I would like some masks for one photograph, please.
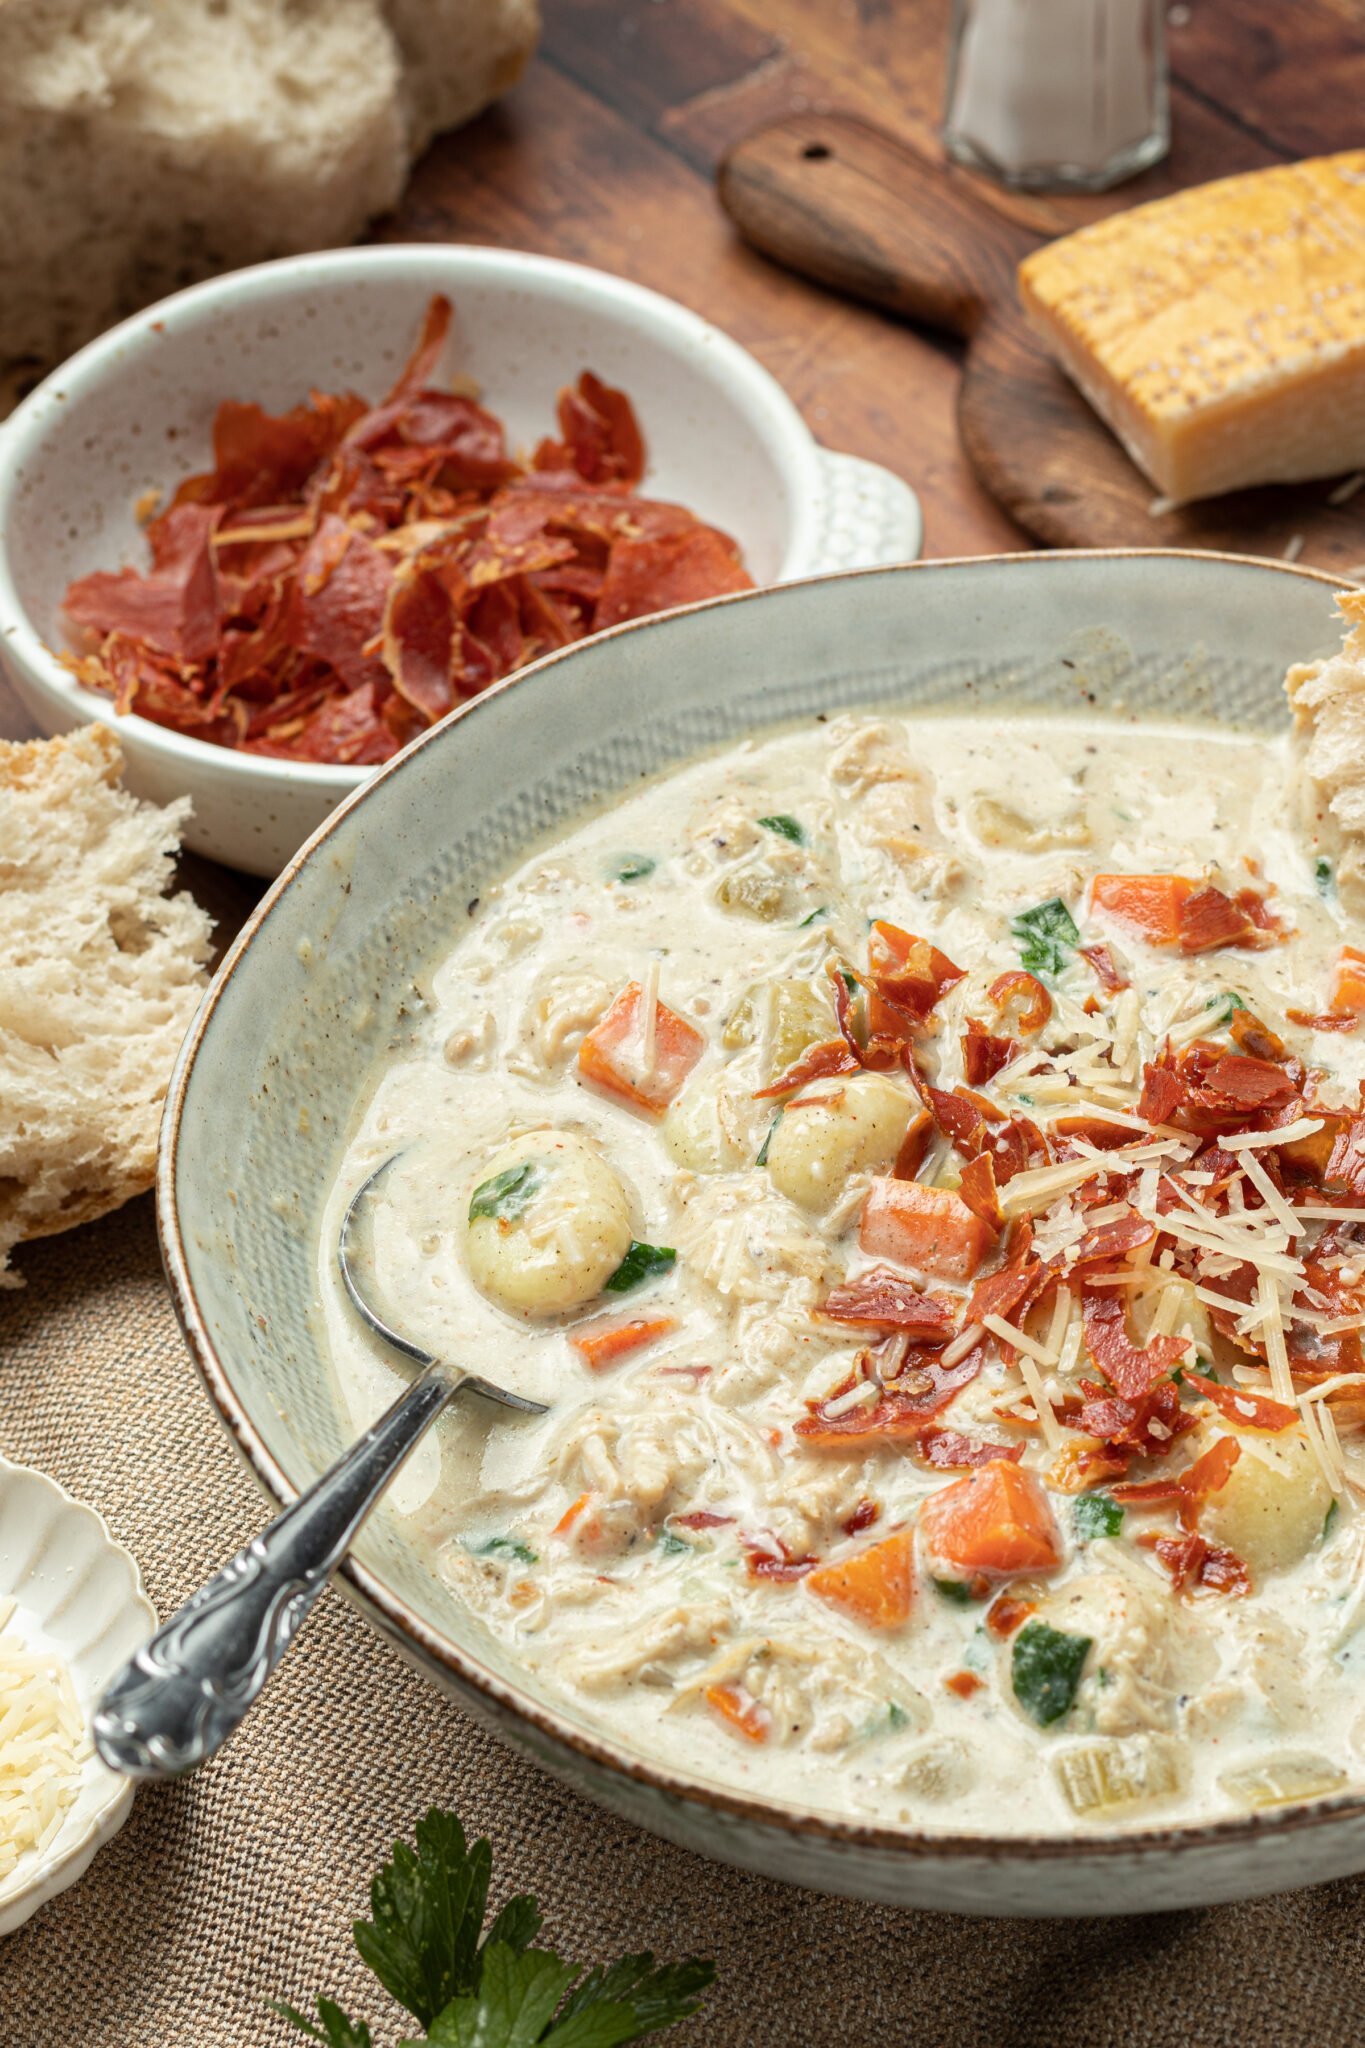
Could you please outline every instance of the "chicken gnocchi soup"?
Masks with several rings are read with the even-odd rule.
[[[1031,716],[821,719],[685,766],[540,850],[481,901],[432,978],[418,1043],[378,1077],[335,1199],[399,1149],[375,1222],[379,1280],[429,1346],[551,1406],[538,1420],[468,1401],[423,1448],[394,1505],[420,1527],[456,1597],[576,1714],[686,1773],[828,1813],[956,1829],[1053,1831],[1235,1815],[1358,1783],[1365,1757],[1365,1367],[1365,1117],[1361,1105],[1365,957],[1351,948],[1330,869],[1298,831],[1292,744],[1228,732]],[[331,1343],[361,1421],[391,1371],[346,1313],[322,1264]]]

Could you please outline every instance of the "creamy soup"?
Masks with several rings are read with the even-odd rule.
[[[689,764],[542,849],[476,904],[430,981],[419,1043],[376,1078],[333,1199],[319,1263],[329,1340],[358,1425],[398,1377],[340,1300],[329,1255],[341,1206],[376,1162],[402,1152],[375,1205],[376,1284],[395,1319],[431,1348],[552,1405],[530,1421],[467,1397],[403,1474],[392,1504],[432,1547],[456,1597],[578,1714],[680,1770],[833,1813],[959,1829],[1048,1831],[1230,1815],[1355,1784],[1365,1755],[1361,1305],[1365,1292],[1365,1138],[1354,968],[1329,866],[1296,833],[1291,744],[1214,730],[1030,717],[822,720]]]

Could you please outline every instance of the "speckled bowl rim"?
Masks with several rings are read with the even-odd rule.
[[[769,1831],[817,1838],[836,1848],[935,1860],[1053,1862],[1254,1842],[1365,1816],[1365,1788],[1267,1811],[1205,1822],[1134,1829],[997,1835],[866,1823],[740,1792],[635,1756],[528,1698],[428,1624],[352,1554],[336,1575],[342,1589],[370,1620],[437,1679],[592,1766],[687,1806],[702,1808]],[[298,869],[322,847],[344,818],[405,767],[418,750],[440,741],[452,724],[473,718],[500,692],[602,640],[665,630],[679,615],[757,601],[780,602],[783,592],[881,575],[944,575],[992,564],[1026,564],[1037,575],[1083,560],[1167,559],[1221,563],[1318,582],[1330,590],[1353,589],[1350,579],[1281,561],[1226,552],[1170,548],[1113,548],[956,557],[811,577],[791,584],[716,598],[610,629],[586,643],[551,653],[481,694],[388,763],[332,812],[272,884],[227,953],[183,1043],[169,1087],[160,1136],[156,1197],[159,1243],[175,1313],[207,1393],[242,1456],[269,1495],[285,1506],[299,1493],[263,1441],[213,1344],[191,1280],[177,1210],[176,1172],[185,1097],[192,1069],[220,999],[256,934],[275,912]]]
[[[780,383],[751,352],[722,329],[667,295],[594,266],[531,252],[467,243],[407,242],[326,250],[282,258],[226,272],[162,298],[95,338],[48,375],[0,426],[0,450],[9,471],[24,457],[35,458],[72,392],[117,388],[127,361],[154,349],[165,317],[274,297],[283,281],[300,297],[317,282],[378,280],[424,256],[433,264],[433,286],[458,291],[459,278],[447,274],[464,258],[505,278],[509,292],[538,280],[566,295],[585,291],[629,325],[632,318],[653,336],[671,331],[677,339],[702,345],[792,487],[792,517],[779,570],[810,558],[818,533],[815,508],[821,496],[820,445]],[[8,658],[23,667],[35,686],[88,723],[101,718],[167,761],[194,767],[210,760],[231,780],[266,791],[275,785],[350,792],[374,774],[373,766],[274,758],[220,746],[131,712],[112,718],[109,703],[77,682],[35,625],[15,586],[3,537],[7,485],[0,478],[0,632]]]

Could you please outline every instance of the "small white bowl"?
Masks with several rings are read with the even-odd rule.
[[[472,375],[518,446],[552,429],[555,392],[587,365],[632,395],[651,457],[644,490],[684,504],[737,539],[756,583],[785,582],[821,571],[914,559],[923,533],[917,498],[903,481],[875,464],[822,450],[777,382],[728,336],[665,297],[593,269],[515,252],[436,244],[351,249],[295,258],[225,275],[171,297],[97,339],[46,380],[0,429],[0,659],[29,712],[47,734],[100,718],[115,725],[125,750],[130,788],[159,803],[188,792],[195,805],[187,845],[254,874],[273,876],[332,808],[373,770],[265,759],[213,746],[135,716],[114,720],[109,700],[81,688],[62,664],[61,597],[73,577],[146,560],[134,505],[141,494],[208,466],[213,416],[223,398],[253,399],[276,411],[302,401],[311,387],[381,396],[410,350],[426,303],[439,291],[453,299],[457,315],[446,367]]]
[[[133,1557],[112,1538],[102,1518],[40,1472],[0,1459],[0,1596],[19,1603],[9,1626],[34,1650],[55,1649],[67,1664],[87,1724],[107,1682],[157,1626]],[[93,1751],[84,1762],[78,1793],[46,1850],[27,1852],[0,1885],[0,1936],[16,1930],[41,1906],[82,1877],[100,1846],[117,1832],[132,1807],[133,1783],[108,1770]]]

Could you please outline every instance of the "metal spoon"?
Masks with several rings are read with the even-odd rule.
[[[525,1414],[545,1413],[545,1405],[518,1396],[431,1355],[388,1325],[363,1296],[354,1271],[356,1221],[367,1197],[394,1160],[388,1160],[369,1176],[350,1201],[339,1233],[338,1262],[344,1286],[359,1315],[379,1337],[424,1370],[351,1449],[205,1585],[139,1650],[108,1687],[93,1718],[93,1737],[102,1759],[115,1770],[136,1778],[175,1777],[214,1755],[252,1706],[374,1504],[435,1418],[457,1393],[468,1389]]]

